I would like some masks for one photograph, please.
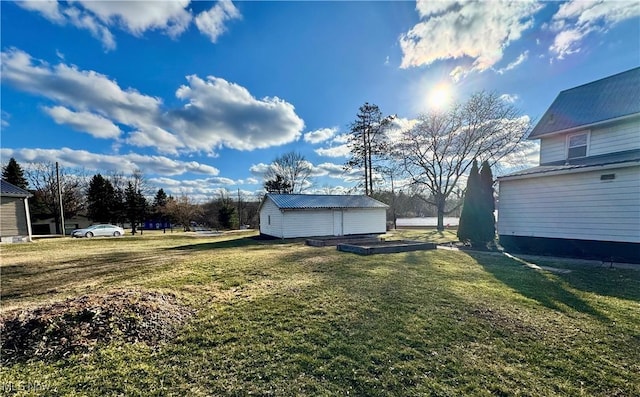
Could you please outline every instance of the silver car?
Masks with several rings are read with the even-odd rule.
[[[118,237],[124,235],[124,229],[118,226],[107,224],[101,224],[97,225],[93,225],[86,228],[78,229],[74,230],[71,234],[72,237],[84,237],[91,238],[95,236],[111,236]]]

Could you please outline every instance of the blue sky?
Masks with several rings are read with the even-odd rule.
[[[509,2],[315,2],[77,1],[1,2],[1,93],[2,127],[0,156],[3,164],[12,156],[25,167],[31,162],[56,161],[69,168],[84,168],[87,173],[131,172],[140,168],[150,183],[174,195],[188,194],[200,201],[215,198],[220,189],[240,190],[248,195],[262,191],[262,174],[274,157],[294,150],[304,155],[314,168],[314,184],[307,191],[344,192],[355,184],[342,170],[346,155],[344,135],[363,102],[377,103],[384,114],[396,114],[399,129],[429,109],[464,99],[477,90],[496,91],[532,119],[539,118],[561,90],[640,66],[640,5],[637,1]]]

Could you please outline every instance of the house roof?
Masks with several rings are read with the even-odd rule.
[[[276,194],[270,193],[265,196],[272,200],[279,209],[327,209],[350,208],[387,208],[387,205],[370,197],[362,195],[318,195],[296,194]]]
[[[0,195],[7,197],[16,197],[23,198],[30,197],[33,195],[27,191],[16,186],[0,178]]]
[[[529,135],[528,139],[536,139],[544,135],[561,132],[584,126],[589,126],[635,115],[640,115],[640,67],[563,91],[559,94]]]
[[[514,177],[521,177],[532,176],[540,174],[557,173],[576,171],[582,169],[586,171],[590,168],[628,163],[632,165],[636,165],[640,164],[640,150],[629,150],[629,151],[607,154],[603,155],[571,160],[570,162],[561,161],[547,164],[515,172],[497,178],[500,179],[508,179]]]

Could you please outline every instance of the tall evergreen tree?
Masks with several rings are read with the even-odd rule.
[[[161,187],[157,192],[154,198],[152,205],[151,211],[151,215],[154,221],[161,223],[163,230],[165,229],[166,219],[166,207],[168,200],[168,196]]]
[[[87,208],[88,212],[88,217],[95,222],[104,223],[108,223],[114,219],[113,211],[115,207],[115,191],[110,181],[104,178],[101,174],[98,174],[93,176],[89,184],[87,195],[87,200],[88,204]]]
[[[493,184],[493,176],[489,162],[484,160],[479,175],[480,184],[482,196],[482,200],[480,216],[480,224],[481,230],[480,234],[482,242],[486,241],[488,243],[492,242],[495,238],[495,215],[494,217],[495,206]]]
[[[457,235],[460,240],[465,243],[470,243],[473,247],[480,248],[486,248],[488,244],[494,240],[495,236],[495,219],[493,213],[494,209],[493,192],[493,178],[489,164],[485,161],[482,166],[482,171],[478,171],[478,165],[475,159],[470,171]]]
[[[385,132],[395,116],[383,116],[381,111],[377,105],[366,103],[359,108],[359,112],[356,116],[356,121],[351,124],[351,133],[348,144],[351,152],[351,157],[345,165],[345,170],[363,169],[364,173],[364,180],[365,194],[369,195],[373,194],[373,182],[374,178],[373,173],[375,168],[374,163],[378,158],[386,153],[388,145],[387,138]]]
[[[136,190],[132,182],[128,182],[125,192],[125,208],[127,221],[131,224],[131,233],[136,234],[138,226],[145,218],[147,202],[140,190]]]
[[[24,175],[24,172],[21,167],[13,157],[11,157],[7,165],[3,167],[2,174],[2,179],[22,189],[27,190],[28,186],[28,182]]]
[[[479,240],[478,232],[479,228],[478,222],[479,204],[481,200],[480,176],[477,161],[473,159],[473,164],[469,173],[465,195],[457,233],[460,242],[473,244]]]

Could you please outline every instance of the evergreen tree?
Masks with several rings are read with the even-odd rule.
[[[457,235],[461,242],[468,243],[477,248],[487,248],[487,245],[495,239],[495,219],[493,213],[494,209],[493,192],[493,179],[490,167],[487,161],[483,162],[482,173],[478,169],[478,165],[476,160],[474,160],[469,174],[465,196]]]
[[[93,176],[89,184],[87,194],[88,208],[88,217],[95,222],[104,223],[108,223],[114,219],[113,212],[112,212],[115,206],[115,191],[110,181],[104,178],[101,174],[98,174]]]
[[[142,194],[140,190],[136,190],[134,186],[131,182],[128,182],[125,192],[125,205],[126,219],[131,225],[132,229],[131,233],[136,234],[138,225],[144,221],[147,203],[145,198]]]
[[[473,246],[479,239],[479,231],[478,216],[481,198],[480,178],[477,161],[474,160],[468,177],[467,184],[462,211],[459,221],[459,225],[457,235],[460,241],[464,243],[471,243]]]
[[[163,230],[165,229],[166,217],[165,212],[166,214],[166,207],[168,200],[168,196],[161,187],[157,192],[154,198],[152,206],[151,214],[154,221],[158,221],[162,223]]]
[[[495,215],[494,217],[495,206],[493,184],[493,176],[489,163],[485,160],[482,165],[479,175],[482,198],[481,211],[479,217],[480,227],[481,229],[480,234],[481,242],[491,243],[495,238]]]
[[[276,174],[274,179],[267,180],[264,185],[265,190],[270,193],[287,194],[291,193],[291,184],[285,180],[285,178],[281,174]]]
[[[237,212],[235,207],[227,203],[223,203],[220,207],[218,211],[218,220],[221,227],[225,229],[233,229],[238,227],[238,221]]]
[[[24,175],[24,173],[21,167],[13,157],[11,157],[7,165],[3,167],[2,175],[2,179],[22,189],[27,190],[28,186],[28,183]]]
[[[384,156],[387,151],[388,147],[387,137],[385,131],[396,116],[388,116],[384,117],[381,111],[377,105],[366,102],[360,108],[355,120],[350,127],[351,131],[348,144],[352,155],[345,165],[346,170],[362,169],[364,172],[364,182],[365,194],[369,196],[373,193],[373,186],[375,165],[374,164],[378,158]]]

